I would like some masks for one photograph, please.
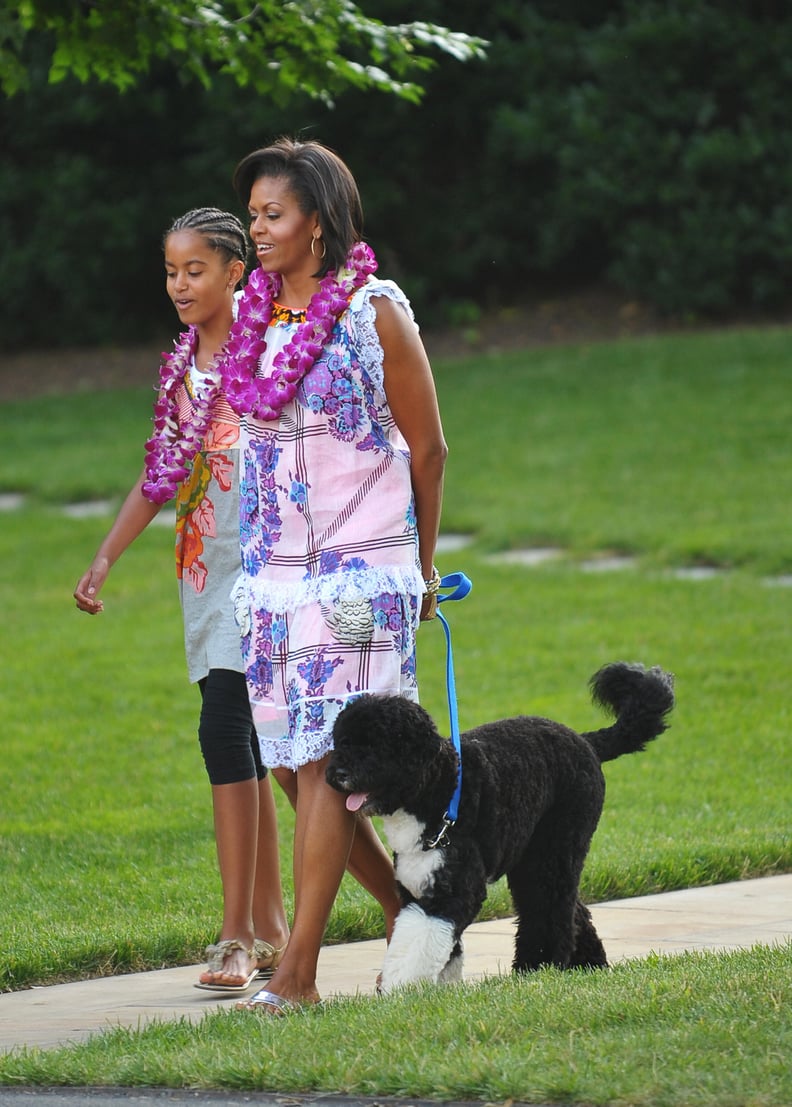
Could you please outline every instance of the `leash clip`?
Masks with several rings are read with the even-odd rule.
[[[446,814],[443,818],[443,823],[440,830],[435,838],[427,843],[426,849],[431,850],[437,848],[441,845],[446,844],[448,831],[454,826],[456,820],[451,818]]]

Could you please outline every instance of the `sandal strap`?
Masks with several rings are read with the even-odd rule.
[[[273,945],[265,940],[258,938],[254,938],[252,950],[252,955],[257,961],[264,960],[269,960],[273,959],[278,951]]]
[[[283,1015],[299,1011],[302,1005],[277,994],[270,992],[266,988],[255,993],[251,998],[236,1004],[238,1010],[255,1010],[265,1007],[271,1007],[277,1015]]]
[[[246,953],[251,960],[255,956],[254,949],[248,947],[238,940],[234,939],[224,939],[213,945],[207,946],[205,952],[209,972],[218,973],[222,972],[225,959],[233,951],[240,950]]]
[[[272,968],[277,967],[285,949],[285,944],[279,947],[275,947],[270,943],[265,940],[258,938],[254,938],[251,955],[256,961],[260,968]]]

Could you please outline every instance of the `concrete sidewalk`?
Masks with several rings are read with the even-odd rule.
[[[592,914],[611,963],[656,953],[672,954],[698,950],[726,950],[781,943],[792,937],[792,874],[593,905]],[[49,1047],[82,1040],[113,1026],[141,1027],[152,1021],[185,1017],[195,1022],[217,1007],[232,1008],[240,994],[220,995],[192,987],[202,966],[190,966],[56,985],[0,995],[0,1051],[22,1046]],[[324,947],[320,956],[318,982],[322,996],[373,995],[385,945],[383,940]],[[465,933],[465,979],[473,980],[510,972],[514,927],[511,919],[474,924]]]

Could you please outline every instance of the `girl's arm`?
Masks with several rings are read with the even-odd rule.
[[[420,560],[424,580],[431,580],[441,512],[444,468],[448,451],[443,433],[435,387],[430,365],[417,329],[403,308],[389,299],[380,296],[373,299],[376,306],[376,326],[384,354],[383,364],[384,384],[387,400],[395,421],[409,447],[411,459],[411,476],[416,509]]]
[[[152,503],[143,496],[142,485],[146,477],[145,469],[130,491],[110,529],[100,545],[89,568],[79,581],[73,594],[79,609],[90,614],[95,614],[103,611],[103,602],[98,598],[98,594],[106,579],[111,568],[128,547],[143,531],[158,513],[162,505]]]

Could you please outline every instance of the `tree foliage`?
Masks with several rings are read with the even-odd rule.
[[[184,78],[193,78],[208,88],[217,75],[229,75],[237,84],[285,103],[296,90],[328,101],[345,88],[378,89],[415,101],[420,98],[421,87],[409,77],[432,66],[432,51],[442,51],[464,61],[482,53],[483,41],[422,20],[391,25],[367,16],[350,0],[179,0],[39,0],[3,1],[0,10],[0,88],[8,96],[30,86],[26,50],[30,36],[44,34],[52,45],[48,80],[57,83],[70,74],[84,83],[93,79],[126,91],[158,62],[168,62]]]
[[[421,109],[396,101],[374,117],[356,93],[345,97],[343,118],[328,117],[324,130],[332,143],[350,134],[355,148],[398,150],[398,156],[363,166],[369,218],[384,204],[391,222],[412,228],[396,245],[401,266],[435,305],[440,296],[473,299],[480,305],[514,302],[527,292],[605,279],[670,315],[686,317],[779,309],[786,302],[792,256],[792,135],[787,118],[792,89],[792,7],[784,0],[764,0],[752,6],[733,0],[497,0],[484,6],[477,0],[423,0],[424,15],[441,21],[454,9],[455,26],[483,35],[489,41],[486,63],[440,68],[428,75]],[[399,7],[399,0],[370,0],[381,19]],[[411,182],[420,179],[420,207],[416,207]]]
[[[159,237],[171,220],[192,205],[236,206],[229,179],[239,157],[281,133],[316,137],[338,150],[356,174],[366,210],[366,233],[380,260],[382,273],[402,283],[425,327],[592,281],[610,281],[630,296],[679,317],[774,311],[787,305],[792,248],[792,135],[787,118],[792,92],[792,10],[786,0],[764,0],[749,7],[735,0],[453,0],[364,0],[368,19],[387,28],[419,7],[422,18],[488,40],[486,55],[459,65],[443,57],[422,76],[422,102],[352,87],[338,94],[334,110],[310,91],[293,91],[285,103],[240,86],[232,72],[212,71],[211,89],[190,80],[169,60],[150,56],[150,70],[126,93],[69,75],[51,85],[52,32],[31,30],[23,49],[28,87],[0,104],[0,288],[0,343],[121,341],[173,327],[172,311],[162,291]]]

